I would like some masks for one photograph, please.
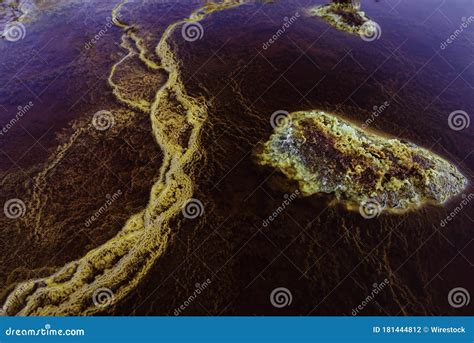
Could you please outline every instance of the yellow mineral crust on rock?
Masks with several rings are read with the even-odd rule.
[[[286,124],[275,128],[275,132],[256,155],[260,164],[276,168],[289,178],[297,181],[304,196],[319,193],[330,193],[351,207],[358,206],[369,200],[377,202],[382,209],[402,212],[426,203],[441,204],[454,195],[458,194],[467,184],[466,178],[450,163],[429,151],[410,143],[364,131],[353,124],[327,113],[317,110],[306,112],[295,112],[290,114]]]
[[[372,22],[368,16],[364,12],[360,10],[359,5],[355,5],[350,3],[337,2],[335,1],[328,4],[314,7],[308,9],[309,15],[320,17],[328,23],[340,30],[354,34],[365,34],[364,30],[371,30],[373,29],[372,25],[368,25]]]

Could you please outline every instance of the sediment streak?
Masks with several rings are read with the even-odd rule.
[[[112,81],[112,75],[109,81],[118,100],[133,108],[149,113],[154,137],[164,153],[164,157],[158,180],[152,187],[148,204],[143,211],[132,216],[116,236],[101,246],[92,250],[80,259],[67,264],[49,277],[25,282],[17,286],[7,299],[2,310],[9,315],[91,315],[104,309],[94,305],[93,296],[95,291],[101,288],[109,288],[113,293],[113,302],[118,302],[130,292],[140,281],[166,249],[171,232],[170,221],[180,214],[182,206],[193,195],[193,170],[203,155],[200,143],[201,129],[207,117],[207,106],[204,98],[196,98],[188,95],[181,79],[178,61],[168,41],[177,27],[188,21],[200,21],[211,13],[240,5],[241,1],[224,0],[218,3],[208,3],[195,11],[187,18],[174,23],[167,28],[156,47],[155,52],[160,61],[160,65],[148,59],[143,45],[139,37],[128,26],[117,19],[117,12],[125,2],[120,3],[113,11],[114,24],[124,29],[123,46],[127,47],[125,42],[127,37],[133,41],[142,61],[152,70],[164,69],[168,75],[166,83],[157,91],[155,99],[151,106],[136,106],[120,96],[120,90]],[[111,76],[117,67],[121,60],[111,69]],[[127,56],[133,55],[131,47]]]

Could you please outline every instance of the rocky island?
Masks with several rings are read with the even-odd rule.
[[[309,15],[320,17],[331,25],[340,30],[350,33],[370,37],[377,34],[377,24],[371,20],[360,8],[360,0],[334,0],[328,4],[317,6],[309,9]]]
[[[455,166],[429,151],[411,143],[363,131],[355,125],[336,116],[322,111],[314,110],[306,112],[296,112],[289,114],[284,124],[276,127],[269,140],[260,146],[256,154],[259,163],[277,169],[290,179],[297,181],[303,195],[310,195],[318,193],[330,193],[343,202],[350,208],[359,207],[369,200],[377,204],[382,211],[403,212],[426,203],[441,204],[464,189],[467,181]]]

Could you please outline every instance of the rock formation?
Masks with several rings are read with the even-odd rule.
[[[374,35],[377,28],[374,22],[370,20],[363,11],[360,10],[360,0],[335,0],[328,4],[314,7],[309,9],[310,15],[320,17],[327,22],[338,29],[347,32],[371,37]]]
[[[268,141],[260,147],[256,155],[260,164],[274,167],[291,179],[297,181],[303,195],[310,195],[318,193],[330,193],[351,207],[358,206],[370,200],[385,210],[402,212],[426,203],[441,204],[464,189],[467,182],[464,176],[450,163],[427,150],[408,142],[367,132],[348,122],[333,115],[320,111],[315,111],[290,113],[284,125],[278,126]]]

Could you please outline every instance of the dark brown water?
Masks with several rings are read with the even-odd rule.
[[[373,284],[388,279],[390,283],[359,314],[364,315],[472,315],[472,305],[457,309],[450,306],[447,299],[450,289],[461,286],[473,293],[472,269],[474,212],[470,203],[444,227],[439,223],[462,202],[462,194],[441,207],[430,206],[401,216],[383,214],[371,221],[332,203],[330,196],[298,198],[268,227],[262,224],[296,188],[282,176],[256,165],[251,154],[257,144],[271,135],[270,115],[278,110],[324,109],[360,123],[372,118],[371,128],[428,148],[455,164],[471,182],[474,168],[474,130],[472,125],[457,132],[448,125],[448,115],[457,109],[473,114],[474,58],[474,28],[469,26],[443,50],[440,46],[474,11],[472,1],[459,0],[447,2],[426,0],[415,2],[363,1],[363,10],[383,28],[380,39],[370,42],[337,30],[321,20],[306,15],[305,9],[324,1],[279,1],[271,4],[253,3],[215,13],[200,22],[205,32],[201,40],[187,43],[177,29],[170,39],[181,69],[180,73],[187,92],[194,97],[205,97],[210,111],[202,129],[203,157],[195,168],[193,197],[203,202],[204,215],[192,221],[179,215],[173,220],[171,243],[142,280],[122,301],[106,309],[106,313],[121,315],[170,315],[195,292],[196,284],[211,279],[211,284],[181,313],[185,315],[348,315],[372,292]],[[113,237],[129,217],[146,206],[152,184],[157,180],[163,155],[152,134],[148,114],[128,108],[116,100],[107,81],[111,67],[127,53],[120,46],[121,29],[113,26],[91,50],[83,46],[105,25],[115,3],[98,5],[93,2],[84,5],[72,3],[42,11],[26,23],[26,38],[15,43],[0,41],[1,60],[0,123],[5,126],[17,109],[32,100],[34,107],[0,139],[2,203],[16,197],[28,203],[34,191],[35,177],[50,164],[57,145],[69,142],[74,130],[99,110],[127,111],[127,121],[118,123],[113,131],[80,135],[45,179],[41,193],[41,209],[27,210],[24,220],[1,219],[0,245],[2,253],[0,276],[4,299],[17,282],[49,275],[64,264],[80,257]],[[150,58],[167,25],[188,16],[200,3],[172,2],[130,3],[125,6],[124,20],[135,23]],[[120,83],[125,88],[152,97],[160,80],[155,73],[147,79],[138,62],[124,71]],[[292,292],[292,305],[279,309],[271,305],[270,294],[276,287],[285,287]],[[84,223],[118,188],[124,193],[93,225],[85,227]],[[279,39],[267,49],[262,48],[289,17],[301,14]],[[373,112],[387,101],[389,105],[375,118]],[[463,194],[474,192],[471,183]]]

